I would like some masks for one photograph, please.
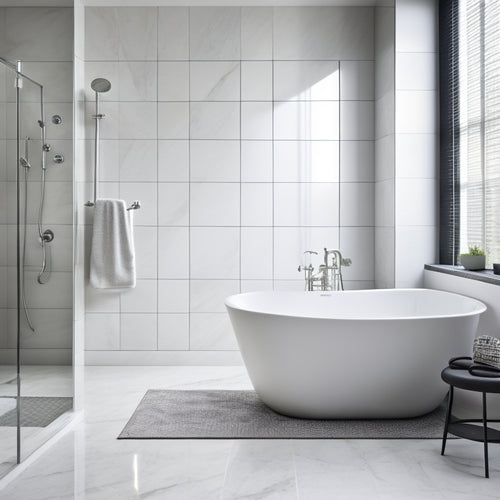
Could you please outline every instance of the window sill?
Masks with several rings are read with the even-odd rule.
[[[464,278],[483,282],[495,285],[500,285],[500,275],[495,275],[491,269],[488,269],[480,271],[469,271],[460,266],[425,264],[424,269],[431,271],[438,272]]]

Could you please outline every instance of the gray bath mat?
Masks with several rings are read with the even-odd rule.
[[[422,439],[442,437],[446,407],[444,403],[434,411],[420,418],[387,420],[320,420],[300,419],[283,416],[270,409],[262,403],[254,391],[200,391],[148,390],[144,397],[117,439],[349,439]]]
[[[64,413],[72,409],[73,405],[73,398],[69,397],[21,397],[21,427],[46,427],[57,418]],[[15,398],[14,401],[14,408],[0,416],[0,426],[13,427],[17,426],[17,412],[15,406]]]

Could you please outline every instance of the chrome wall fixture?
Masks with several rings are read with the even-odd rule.
[[[90,200],[85,203],[85,206],[90,207],[95,206],[97,198],[97,186],[99,174],[99,153],[100,131],[100,121],[105,115],[100,113],[100,101],[99,94],[107,92],[111,89],[111,83],[106,78],[96,78],[91,83],[91,87],[95,94],[95,101],[96,105],[95,109],[95,113],[92,117],[95,121],[95,134],[94,157],[94,174],[93,197],[93,201]],[[139,209],[141,205],[140,201],[136,200],[126,210],[132,210]]]

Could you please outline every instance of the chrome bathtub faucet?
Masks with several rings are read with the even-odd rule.
[[[342,274],[342,266],[349,267],[353,261],[349,258],[343,258],[340,250],[329,250],[324,247],[324,262],[319,267],[318,272],[314,275],[314,268],[311,263],[298,267],[299,272],[304,271],[304,276],[306,284],[305,289],[308,291],[320,290],[321,291],[337,291],[344,290]],[[308,250],[303,253],[308,256],[315,255],[319,254],[313,251]]]

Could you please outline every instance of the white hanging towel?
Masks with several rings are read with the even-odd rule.
[[[121,288],[134,288],[136,284],[135,261],[135,253],[134,249],[132,211],[127,211],[125,201],[116,199],[97,199],[95,206],[90,264],[90,283],[92,287],[100,289]]]

